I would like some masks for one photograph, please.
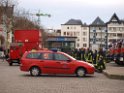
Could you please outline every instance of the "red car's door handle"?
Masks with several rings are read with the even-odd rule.
[[[39,62],[43,62],[45,61],[41,61]]]

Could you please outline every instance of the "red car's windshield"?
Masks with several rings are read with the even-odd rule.
[[[77,60],[75,58],[68,54],[64,53],[64,55],[65,55],[72,59],[73,60]]]

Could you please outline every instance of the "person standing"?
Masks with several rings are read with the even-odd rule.
[[[1,54],[2,60],[4,63],[5,55],[3,51],[2,50]]]
[[[93,64],[95,67],[96,69],[97,63],[98,59],[97,61],[98,57],[97,59],[98,55],[97,57],[98,53],[97,55],[97,50],[94,50],[93,53]]]
[[[105,59],[104,61],[105,57],[104,59],[105,55],[102,49],[100,49],[98,53],[98,57],[97,68],[101,73],[102,71],[102,70],[106,69],[105,62],[104,64]]]

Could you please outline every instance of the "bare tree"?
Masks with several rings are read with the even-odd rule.
[[[17,5],[18,4],[17,0],[0,0],[0,6],[4,6],[9,5],[7,6]]]
[[[11,20],[10,20],[12,23],[12,27],[11,31],[14,31],[14,29],[42,29],[41,32],[42,30],[42,34],[43,38],[42,36],[43,42],[43,44],[46,45],[46,41],[45,43],[47,36],[48,33],[44,31],[44,27],[39,25],[38,22],[37,18],[35,14],[33,15],[28,11],[24,9],[20,9],[16,8],[16,10],[13,10],[15,9],[13,8],[18,6],[14,6],[18,4],[17,0],[0,0],[0,23],[4,22],[3,21],[2,18],[3,14],[6,14],[7,18],[11,18]],[[7,22],[5,23],[7,24]],[[7,26],[9,25],[5,25]]]

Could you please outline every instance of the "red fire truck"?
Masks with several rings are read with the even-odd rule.
[[[122,42],[118,42],[116,46],[116,47],[110,49],[110,53],[112,57],[116,64],[117,63],[119,65],[124,65],[124,47],[122,46]]]
[[[7,60],[10,66],[14,63],[20,63],[20,59],[22,55],[23,55],[25,51],[29,51],[33,49],[38,49],[42,48],[42,36],[41,31],[37,30],[15,30],[14,32],[14,36],[13,41],[15,42],[11,43],[10,48],[9,56],[8,60]]]

